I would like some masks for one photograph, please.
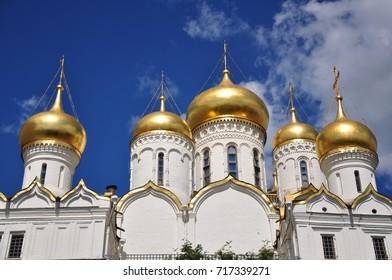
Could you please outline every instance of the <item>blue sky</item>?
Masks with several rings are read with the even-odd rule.
[[[129,144],[134,123],[142,114],[160,82],[161,71],[164,70],[167,84],[183,115],[192,100],[201,90],[212,86],[219,80],[221,64],[203,89],[203,86],[223,54],[223,41],[227,39],[229,56],[228,63],[234,82],[250,88],[264,99],[270,111],[267,148],[267,174],[272,174],[271,141],[277,129],[288,122],[286,111],[289,81],[294,85],[300,119],[313,125],[319,130],[334,118],[336,110],[332,88],[334,64],[341,72],[341,88],[346,112],[349,117],[366,123],[378,137],[380,162],[376,177],[379,191],[391,196],[392,148],[390,125],[392,111],[386,107],[392,103],[391,87],[392,81],[392,2],[367,0],[322,2],[314,1],[206,1],[184,0],[130,1],[38,1],[1,0],[0,5],[0,94],[0,143],[3,150],[0,162],[0,191],[10,197],[20,190],[23,176],[23,167],[18,140],[19,129],[49,85],[59,67],[59,59],[65,54],[65,72],[78,116],[87,133],[87,146],[74,177],[74,186],[82,177],[88,186],[99,193],[104,193],[106,185],[117,184],[120,196],[129,190]],[[57,79],[45,100],[34,113],[42,111],[54,89]],[[68,100],[64,98],[67,113],[71,113]]]

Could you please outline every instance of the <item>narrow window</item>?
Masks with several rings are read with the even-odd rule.
[[[236,147],[234,146],[229,146],[228,149],[228,167],[229,173],[232,177],[237,178],[237,156]]]
[[[355,179],[357,190],[358,192],[362,192],[362,188],[361,183],[359,172],[360,171],[356,170],[354,172]]]
[[[164,173],[164,155],[163,153],[159,153],[158,156],[158,185],[162,186],[163,185]]]
[[[301,161],[300,164],[301,179],[302,183],[302,187],[307,187],[309,185],[308,176],[308,172],[307,165],[305,161]]]
[[[206,185],[210,183],[210,152],[208,149],[204,151],[203,156],[203,169],[204,185]]]
[[[387,260],[388,258],[386,250],[384,241],[384,237],[372,237],[374,250],[375,254],[376,260]]]
[[[255,149],[253,152],[253,158],[254,168],[255,186],[260,187],[260,165],[259,154],[257,150]]]
[[[16,234],[12,234],[9,250],[8,254],[8,258],[19,258],[21,257],[23,242],[24,238],[24,234],[22,233],[18,233]]]
[[[322,242],[324,255],[324,259],[336,259],[336,256],[334,242],[334,236],[332,235],[322,235]]]
[[[43,163],[41,169],[40,182],[43,186],[45,183],[46,176],[47,164],[45,163]]]
[[[2,237],[2,233],[0,233],[0,245],[1,243]],[[0,246],[0,248],[1,248],[1,247]]]

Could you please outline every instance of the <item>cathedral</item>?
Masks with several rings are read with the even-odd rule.
[[[177,254],[184,243],[200,244],[207,253],[214,254],[226,244],[237,254],[257,253],[263,247],[272,248],[276,259],[292,259],[321,260],[325,259],[354,260],[390,259],[392,255],[392,199],[378,192],[375,177],[378,161],[376,137],[366,125],[351,119],[345,114],[343,100],[339,87],[339,72],[334,70],[335,77],[333,87],[336,94],[336,119],[318,132],[313,126],[298,121],[293,100],[293,88],[290,87],[291,120],[273,135],[273,157],[274,181],[272,187],[267,185],[265,146],[269,121],[269,113],[264,101],[251,90],[233,83],[226,65],[226,51],[225,47],[223,72],[220,84],[210,88],[195,97],[188,107],[186,120],[165,108],[166,97],[162,86],[160,97],[160,109],[141,118],[134,128],[130,143],[130,190],[121,197],[116,196],[116,186],[109,186],[104,194],[97,194],[82,180],[72,187],[73,175],[81,159],[86,143],[86,134],[81,122],[64,111],[62,100],[63,62],[55,100],[50,110],[33,115],[22,126],[19,136],[24,172],[21,190],[9,198],[0,192],[0,259],[148,259],[164,259]]]

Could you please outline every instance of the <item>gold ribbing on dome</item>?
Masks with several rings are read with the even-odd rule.
[[[336,120],[324,127],[318,136],[316,142],[316,150],[319,160],[321,161],[329,154],[349,149],[370,151],[376,153],[377,153],[377,141],[375,136],[371,130],[365,125],[357,121],[348,119],[344,111],[342,103],[343,98],[340,93],[339,83],[340,71],[337,71],[335,66],[333,72],[335,77],[333,85],[333,89],[336,93],[337,109]]]
[[[317,130],[313,127],[305,123],[298,122],[296,116],[296,110],[294,106],[293,96],[294,92],[294,88],[292,84],[289,84],[290,92],[289,103],[292,105],[290,110],[291,114],[291,119],[290,123],[284,126],[280,129],[278,131],[275,135],[273,141],[273,150],[274,150],[286,143],[293,141],[301,141],[305,140],[309,141],[316,141],[317,136],[318,134]]]

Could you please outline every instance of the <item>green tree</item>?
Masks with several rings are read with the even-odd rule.
[[[224,260],[232,260],[236,259],[236,255],[231,249],[231,245],[229,244],[233,241],[228,241],[230,242],[226,242],[226,244],[222,246],[222,248],[218,250],[215,254],[217,255],[219,259]]]
[[[192,247],[192,243],[188,241],[185,241],[181,248],[181,254],[178,254],[180,255],[175,258],[178,260],[198,260],[205,259],[205,252],[203,252],[203,248],[202,245],[198,244],[195,248]]]

